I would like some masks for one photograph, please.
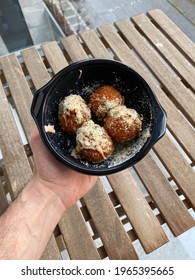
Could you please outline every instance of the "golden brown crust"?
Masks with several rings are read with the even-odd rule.
[[[109,110],[118,105],[124,104],[123,103],[123,98],[119,91],[113,86],[107,85],[103,85],[105,86],[100,87],[94,91],[90,97],[89,101],[89,105],[93,113],[95,114],[99,121],[103,121],[107,115],[109,111]]]
[[[89,108],[85,102],[80,96],[76,95],[69,95],[71,96],[67,96],[64,100],[63,99],[59,105],[58,117],[60,122],[61,129],[70,134],[71,134],[75,133],[78,128],[82,126],[84,122],[88,121],[91,117],[91,112]]]
[[[141,121],[139,116],[135,110],[129,109],[124,106],[117,106],[119,107],[112,110],[111,110],[105,121],[104,127],[108,134],[109,134],[113,141],[118,142],[123,142],[131,140],[138,136],[140,132],[142,125],[142,121]]]
[[[87,121],[88,119],[88,117],[84,115],[82,121],[78,122],[76,120],[76,114],[74,110],[69,112],[69,115],[59,115],[58,118],[59,116],[60,125],[62,129],[63,130],[68,133],[71,134],[75,133],[77,129],[83,125],[83,123]]]
[[[79,154],[81,157],[82,158],[86,160],[94,163],[98,163],[104,160],[110,156],[112,154],[113,150],[113,146],[112,144],[106,152],[105,150],[103,154],[96,150],[88,149],[84,149],[80,150]]]
[[[108,157],[112,154],[114,148],[112,140],[103,127],[100,127],[100,126],[96,124],[91,120],[83,124],[84,125],[77,130],[76,140],[77,144],[76,149],[75,149],[77,154],[82,158],[91,162],[96,162],[94,163],[100,162]]]

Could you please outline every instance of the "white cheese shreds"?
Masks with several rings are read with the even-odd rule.
[[[120,106],[118,106],[114,108],[109,111],[109,116],[116,120],[119,119],[124,119],[122,120],[130,125],[139,117],[138,112],[137,114],[136,110],[128,108],[124,105]]]
[[[75,94],[71,94],[63,99],[60,103],[59,106],[59,114],[62,115],[68,116],[69,115],[73,112],[75,113],[75,120],[77,123],[81,123],[83,121],[83,117],[87,120],[91,118],[91,112],[89,108],[86,103],[81,96]]]
[[[110,138],[107,134],[104,128],[96,124],[91,120],[82,125],[77,131],[76,139],[77,145],[76,149],[79,153],[80,150],[86,149],[97,150],[105,159],[104,153],[112,144],[112,142]]]
[[[105,98],[102,100],[105,102],[101,102],[101,103],[98,108],[96,114],[99,115],[99,114],[104,117],[105,117],[110,110],[118,105],[122,104],[121,103],[121,99],[118,98],[118,99],[109,100]]]

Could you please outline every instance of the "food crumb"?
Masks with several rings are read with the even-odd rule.
[[[78,79],[80,79],[82,75],[82,70],[80,68],[79,71],[80,73]]]
[[[142,133],[142,137],[147,138],[149,138],[151,135],[149,127],[148,129],[145,129]]]
[[[55,125],[44,125],[45,130],[46,134],[48,132],[55,134],[56,132],[54,126]]]

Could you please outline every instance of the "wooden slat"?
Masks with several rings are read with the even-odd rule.
[[[116,57],[124,63],[128,64],[131,67],[135,66],[137,64],[137,60],[136,59],[133,55],[131,50],[125,43],[119,35],[113,25],[109,24],[107,24],[98,28],[98,30],[106,42],[107,42],[111,49],[114,53]],[[143,72],[148,72],[146,69],[142,68]]]
[[[59,223],[59,226],[63,236],[64,237],[68,252],[71,258],[71,259],[84,260],[82,259],[89,260],[96,260],[100,259],[100,257],[87,228],[83,217],[77,205],[74,205],[74,206],[67,210],[68,211],[64,214]]]
[[[41,46],[47,59],[49,63],[52,68],[52,69],[55,74],[61,70],[65,67],[68,66],[68,63],[65,58],[57,43],[58,42],[53,41],[53,42],[48,43]]]
[[[0,80],[0,119],[2,123],[0,133],[0,144],[1,150],[3,157],[4,165],[11,185],[15,196],[17,196],[18,193],[24,186],[29,180],[32,174],[31,168],[27,157],[20,137],[19,132],[14,119],[6,96],[2,85]]]
[[[128,235],[125,231],[123,226],[104,188],[99,180],[95,187],[84,196],[84,200],[92,218],[96,228],[103,243],[106,251],[110,259],[137,259],[137,255],[130,239]]]
[[[0,215],[5,211],[8,206],[8,202],[4,191],[2,182],[0,180]]]
[[[181,201],[180,199],[158,167],[155,163],[150,154],[148,154],[145,158],[134,166],[146,188],[149,193],[155,202],[155,203],[163,216],[166,222],[175,236],[182,234],[182,233],[195,225],[195,223],[192,217],[189,213],[187,209]]]
[[[181,110],[189,119],[195,125],[195,112],[194,107],[195,97],[193,93],[188,89],[184,86],[176,74],[164,63],[163,63],[161,58],[157,54],[155,50],[150,47],[150,46],[139,32],[135,28],[132,23],[128,20],[121,20],[117,22],[116,21],[116,25],[127,41],[135,50],[138,53],[145,63],[150,69],[156,78],[161,82],[163,86],[173,98],[175,103]]]
[[[159,89],[158,91],[157,89],[158,95],[158,97],[161,104],[166,111],[167,115],[167,125],[169,129],[176,139],[181,146],[188,155],[190,159],[191,159],[193,163],[195,160],[195,140],[194,142],[195,136],[195,131],[191,125],[187,122],[185,118],[177,109],[173,104],[167,97],[168,96],[162,94],[163,92]]]
[[[32,79],[36,89],[38,89],[40,88],[47,83],[50,79],[51,78],[40,56],[38,52],[35,48],[31,48],[21,52],[23,58],[26,66],[30,75]]]
[[[62,259],[60,253],[59,249],[56,242],[54,235],[52,233],[52,235],[47,245],[46,249],[42,255],[41,258],[43,260],[58,260]]]
[[[19,115],[24,127],[26,133],[28,137],[29,137],[32,131],[33,126],[34,128],[34,123],[32,118],[30,114],[26,114],[30,109],[31,104],[32,100],[32,94],[25,77],[19,62],[14,54],[11,55],[5,56],[0,59],[1,64],[8,84],[13,98],[17,108]]]
[[[195,70],[192,66],[171,42],[166,39],[158,29],[154,26],[146,15],[142,14],[140,14],[140,15],[132,17],[133,22],[134,22],[149,40],[153,47],[155,47],[163,57],[166,61],[169,65],[170,64],[180,77],[182,77],[187,83],[190,87],[193,92],[195,89]]]
[[[104,45],[99,38],[97,34],[94,30],[86,30],[88,31],[81,32],[80,35],[84,42],[87,46],[90,51],[90,52],[94,57],[98,58],[105,58],[112,59],[112,55],[109,53],[107,49]]]
[[[63,45],[66,50],[66,51],[70,57],[72,61],[77,61],[85,59],[88,59],[88,56],[83,49],[80,43],[76,37],[75,35],[72,35],[61,39]]]
[[[66,247],[63,236],[61,235],[57,236],[55,238],[58,245],[58,247],[60,251],[61,252],[67,249],[66,248]]]
[[[145,199],[141,191],[135,182],[132,176],[128,170],[126,170],[116,174],[110,175],[109,174],[108,179],[114,191],[120,202],[134,229],[146,253],[150,253],[168,241],[167,237],[159,223]]]
[[[161,10],[157,9],[150,11],[147,13],[158,26],[179,48],[181,50],[186,54],[190,61],[191,61],[195,64],[195,46],[193,42],[173,23]]]
[[[195,207],[195,173],[192,168],[187,162],[180,152],[171,140],[169,139],[167,135],[165,135],[160,141],[155,144],[154,149],[165,166],[168,170],[168,171],[177,184],[182,190],[185,195],[194,207]]]
[[[135,58],[132,52],[119,35],[116,30],[112,25],[107,25],[106,28],[99,28],[99,30],[102,35],[107,42],[117,58],[126,64],[138,71],[153,89],[157,95],[160,102],[166,111],[168,116],[167,123],[170,130],[187,153],[190,158],[194,161],[195,159],[195,140],[194,142],[195,135],[195,131],[191,126],[181,114],[170,100],[157,83],[151,76],[143,65],[139,61],[139,60]]]

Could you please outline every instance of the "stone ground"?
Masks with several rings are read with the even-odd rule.
[[[181,29],[193,41],[195,41],[195,34],[194,30],[195,20],[195,0],[98,0],[56,0],[53,2],[60,2],[64,13],[65,18],[74,33],[90,28],[95,28],[105,23],[112,23],[120,19],[127,18],[140,13],[144,13],[150,10],[157,8],[163,10]],[[43,0],[19,0],[22,10],[25,19],[31,36],[33,41],[34,45],[38,45],[46,41],[58,40],[63,36],[63,32],[59,28],[58,24],[52,18],[51,14],[48,14],[48,10],[43,5]],[[0,55],[8,54],[8,51],[0,35]],[[67,30],[66,35],[72,34],[71,33],[68,27]]]
[[[71,25],[75,32],[78,32],[85,29],[87,24],[87,28],[95,28],[105,23],[112,23],[120,19],[127,18],[137,14],[144,13],[150,10],[158,8],[165,12],[180,28],[193,41],[195,41],[195,34],[194,30],[195,20],[195,0],[129,0],[105,0],[101,1],[93,0],[61,0],[63,8],[65,15],[68,19]]]

